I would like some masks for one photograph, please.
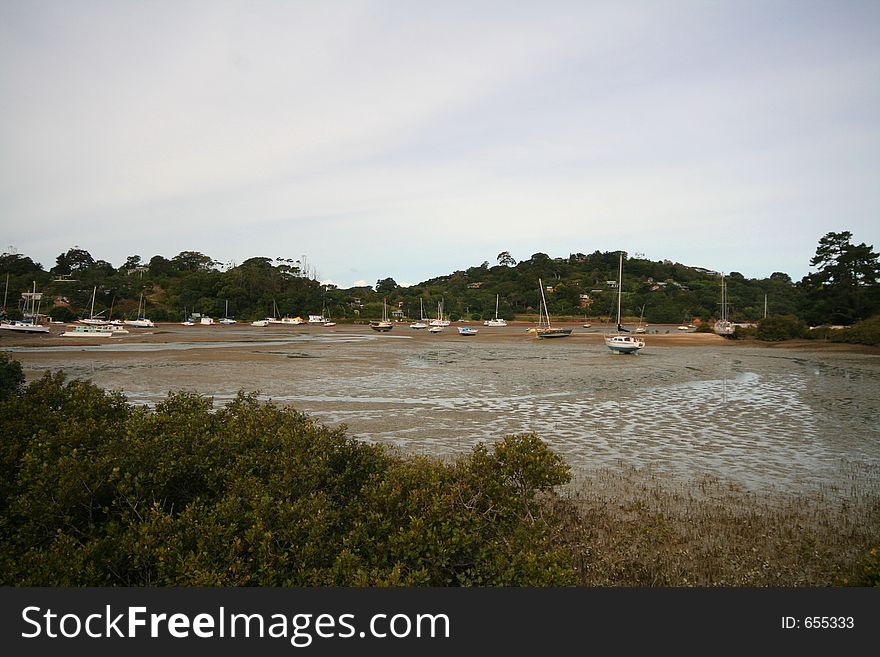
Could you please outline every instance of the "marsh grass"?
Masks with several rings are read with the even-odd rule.
[[[865,472],[852,471],[848,490],[820,489],[804,494],[756,493],[709,476],[685,484],[641,468],[624,467],[601,470],[572,484],[558,504],[568,516],[566,540],[574,554],[581,584],[588,586],[714,586],[759,587],[836,586],[861,583],[870,551],[880,545],[880,498]]]

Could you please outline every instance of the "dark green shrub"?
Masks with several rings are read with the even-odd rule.
[[[47,375],[0,405],[0,585],[74,586],[233,585],[296,586],[331,585],[563,585],[575,582],[570,554],[557,539],[562,521],[553,511],[554,487],[569,481],[568,466],[534,435],[511,436],[490,448],[481,445],[455,463],[394,455],[384,448],[348,438],[344,429],[327,429],[300,413],[242,394],[222,410],[212,411],[212,400],[187,393],[171,394],[154,409],[130,407],[120,393],[106,393],[90,383],[66,382],[60,373]]]
[[[759,320],[756,336],[759,340],[768,341],[779,341],[802,338],[807,335],[808,329],[805,323],[794,315],[773,315]]]
[[[16,393],[25,380],[21,364],[17,361],[10,359],[6,353],[0,351],[0,401]]]

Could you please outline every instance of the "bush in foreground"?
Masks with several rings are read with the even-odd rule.
[[[87,382],[67,382],[61,373],[48,375],[0,401],[0,585],[104,586],[135,585],[395,586],[400,585],[780,586],[877,585],[880,510],[873,471],[853,472],[851,490],[798,495],[758,495],[718,480],[667,481],[647,470],[601,469],[561,496],[555,490],[569,481],[569,467],[534,435],[510,436],[492,446],[480,445],[452,464],[424,457],[407,457],[347,437],[344,430],[317,426],[305,415],[242,395],[222,410],[213,411],[210,398],[173,393],[153,410],[131,407],[121,393],[107,393]]]
[[[229,585],[300,586],[323,585],[564,585],[576,581],[568,553],[556,539],[561,521],[547,506],[554,487],[568,482],[568,466],[533,435],[511,436],[491,448],[477,446],[470,455],[450,465],[424,458],[404,458],[347,437],[344,430],[321,427],[302,414],[242,395],[222,410],[212,411],[212,400],[185,393],[172,394],[154,410],[130,407],[122,396],[79,381],[66,382],[61,374],[46,375],[0,405],[0,476],[0,585],[76,586]]]

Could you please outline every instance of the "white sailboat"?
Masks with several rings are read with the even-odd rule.
[[[492,327],[505,327],[509,324],[503,318],[499,318],[498,314],[499,302],[499,296],[500,295],[496,294],[496,303],[495,316],[493,319],[487,320],[484,323],[485,326]]]
[[[36,284],[34,280],[33,292],[25,292],[21,294],[24,301],[24,311],[22,320],[4,321],[0,322],[0,329],[9,330],[21,333],[36,334],[49,334],[49,327],[39,324],[39,304],[36,302],[41,302],[42,294],[36,291]]]
[[[89,318],[81,318],[77,320],[78,323],[88,325],[104,325],[109,322],[99,316],[103,314],[103,311],[96,316],[94,312],[94,308],[96,293],[96,286],[94,286],[91,300],[90,313]]]
[[[280,318],[278,320],[278,312],[277,305],[275,299],[273,299],[273,313],[271,317],[265,317],[263,321],[265,321],[269,324],[278,324],[282,323]]]
[[[423,301],[420,297],[420,320],[411,324],[410,323],[410,328],[419,330],[428,328],[428,325],[425,321],[424,309],[423,305]]]
[[[723,273],[722,272],[721,281],[721,318],[714,324],[714,332],[719,335],[724,336],[729,336],[733,334],[735,330],[733,323],[729,321],[728,313],[729,303],[727,302],[726,287]]]
[[[380,332],[386,332],[392,330],[393,324],[388,320],[386,299],[383,299],[383,317],[381,321],[371,321],[370,326],[372,329]]]
[[[228,298],[225,303],[224,317],[219,320],[219,324],[229,325],[237,323],[235,319],[229,318],[228,313]]]
[[[446,320],[443,313],[443,304],[442,300],[438,303],[437,318],[429,322],[430,326],[435,327],[445,327],[450,325],[450,321]]]
[[[645,346],[645,342],[643,338],[632,335],[622,327],[621,319],[622,277],[623,255],[621,251],[620,257],[618,287],[617,314],[617,334],[605,334],[604,339],[606,345],[612,352],[625,354],[636,353]]]
[[[573,329],[559,328],[555,328],[551,326],[549,312],[547,307],[543,284],[541,279],[539,279],[539,286],[541,294],[541,306],[539,309],[539,326],[534,330],[538,338],[556,338],[567,337],[571,335]]]
[[[136,320],[125,320],[124,324],[131,326],[141,328],[145,327],[152,328],[156,325],[149,319],[144,317],[142,313],[145,312],[145,301],[142,293],[139,300],[138,313]]]

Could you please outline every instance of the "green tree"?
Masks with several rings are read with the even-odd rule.
[[[384,294],[389,293],[395,291],[399,287],[395,280],[389,277],[390,278],[381,279],[377,281],[375,289],[378,294]]]
[[[827,323],[849,325],[866,318],[880,310],[878,291],[880,279],[880,262],[872,247],[863,243],[856,245],[852,244],[852,234],[847,231],[838,233],[830,232],[820,239],[816,252],[810,263],[811,267],[819,268],[817,272],[807,275],[801,282],[806,291],[804,317],[812,324]]]
[[[507,250],[503,252],[499,253],[496,259],[499,264],[500,265],[505,267],[514,266],[518,263],[516,261]]]

